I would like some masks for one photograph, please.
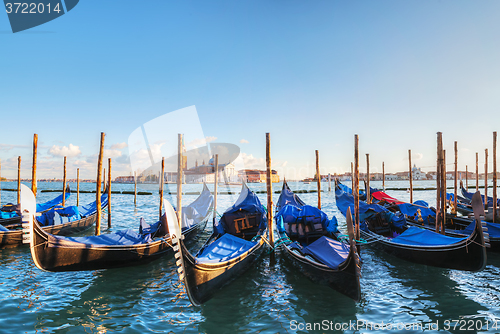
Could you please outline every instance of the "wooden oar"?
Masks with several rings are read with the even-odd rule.
[[[487,227],[483,225],[482,221],[481,220],[481,216],[483,216],[484,218],[485,213],[483,204],[480,192],[478,190],[473,196],[471,202],[474,214],[477,229],[481,235],[481,239],[482,239],[485,246],[489,248],[490,247],[489,240],[489,235],[487,232]]]

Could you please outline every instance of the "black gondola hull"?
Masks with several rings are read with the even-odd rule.
[[[184,264],[185,272],[184,282],[191,301],[196,305],[200,305],[210,300],[217,291],[225,285],[231,282],[249,269],[252,265],[260,256],[264,248],[264,242],[261,238],[255,246],[240,256],[229,261],[218,263],[196,263],[195,259],[189,252],[182,241],[180,242]]]
[[[79,220],[57,225],[41,227],[44,232],[56,235],[60,235],[64,236],[79,233],[89,229],[95,222],[98,214],[94,214],[87,217],[83,218]],[[14,217],[19,219],[18,227],[19,229],[0,232],[0,248],[16,247],[22,245],[22,237],[23,233],[21,227],[21,217]]]
[[[147,244],[129,245],[99,246],[82,244],[80,247],[61,247],[48,242],[49,236],[41,230],[37,223],[33,227],[34,246],[31,251],[34,262],[41,269],[54,272],[67,271],[95,270],[131,266],[150,262],[172,251],[170,238],[166,237]],[[194,236],[206,226],[206,220],[186,231],[186,236]]]
[[[452,245],[431,247],[423,247],[404,245],[394,243],[372,232],[368,232],[361,230],[362,237],[368,240],[378,239],[379,240],[370,244],[375,247],[400,258],[412,262],[431,266],[458,270],[471,271],[479,271],[485,268],[486,264],[486,250],[481,237],[476,231],[467,239]]]
[[[286,246],[282,248],[287,257],[298,270],[312,281],[319,284],[325,285],[351,298],[356,301],[359,301],[361,297],[360,280],[360,269],[357,263],[353,252],[352,251],[345,263],[336,270],[324,266],[318,265],[308,260],[297,254],[291,249]]]

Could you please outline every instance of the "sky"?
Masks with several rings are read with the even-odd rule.
[[[454,140],[458,142],[460,170],[475,170],[475,153],[479,152],[480,173],[483,169],[485,147],[489,149],[491,170],[493,134],[500,126],[500,2],[496,1],[269,1],[175,1],[85,0],[60,18],[29,30],[13,34],[6,14],[0,14],[0,155],[2,176],[12,178],[17,176],[17,156],[22,156],[22,178],[30,178],[33,133],[39,135],[38,178],[62,178],[63,156],[68,156],[68,175],[74,178],[79,167],[82,178],[95,178],[101,132],[106,132],[105,156],[113,158],[113,176],[130,175],[129,136],[144,124],[165,114],[189,107],[195,107],[206,142],[238,144],[245,168],[265,168],[265,133],[271,134],[272,167],[290,180],[314,175],[315,150],[319,150],[321,174],[349,172],[354,152],[354,135],[359,134],[360,170],[366,168],[365,154],[370,154],[370,171],[378,172],[384,161],[386,173],[408,170],[408,150],[412,149],[412,161],[426,172],[436,167],[436,132],[442,132],[448,167],[452,169]],[[187,125],[199,120],[186,118]]]

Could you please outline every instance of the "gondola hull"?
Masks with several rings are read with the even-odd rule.
[[[57,225],[46,226],[40,228],[46,232],[55,235],[60,235],[64,236],[79,233],[89,229],[95,222],[98,214],[94,214],[87,217],[83,218],[79,220]],[[18,222],[19,229],[0,232],[0,248],[16,247],[22,245],[22,237],[23,233],[21,227],[20,217],[15,217],[19,219],[19,224]]]
[[[282,249],[286,256],[292,263],[296,267],[307,277],[312,281],[319,284],[325,285],[351,298],[356,301],[359,301],[361,297],[360,280],[360,267],[358,263],[359,259],[356,259],[357,255],[354,251],[351,251],[346,261],[336,270],[316,262],[308,259],[285,245]]]
[[[129,266],[150,262],[172,251],[170,237],[164,237],[160,239],[149,243],[134,245],[126,245],[100,246],[84,244],[79,244],[75,247],[59,247],[56,240],[46,233],[35,223],[33,227],[34,246],[31,250],[33,259],[36,265],[41,269],[54,272],[67,271],[95,270]],[[186,236],[194,236],[205,227],[206,221],[192,227],[185,232]]]
[[[361,230],[361,236],[366,239],[372,241],[371,245],[390,254],[412,262],[431,266],[458,270],[471,271],[480,271],[484,269],[486,265],[486,250],[481,235],[476,231],[466,239],[457,243],[445,246],[421,247],[413,245],[405,245],[391,242],[389,238],[384,237],[369,231]]]
[[[261,254],[264,248],[264,242],[261,237],[256,245],[241,255],[228,261],[216,263],[197,262],[195,258],[185,247],[184,242],[180,242],[184,264],[185,272],[184,282],[191,301],[196,305],[200,305],[211,299],[214,293],[223,286],[230,283],[244,272],[247,271]]]

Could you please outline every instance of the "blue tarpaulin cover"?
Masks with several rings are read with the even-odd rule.
[[[18,216],[16,212],[15,211],[9,212],[0,211],[0,219],[6,219]]]
[[[96,246],[131,245],[146,243],[151,241],[151,237],[148,235],[144,237],[131,229],[127,229],[111,233],[97,236],[79,237],[65,237],[49,235],[49,239],[48,241],[51,247],[56,247],[61,246],[70,248],[73,247],[82,247],[82,244],[88,245],[89,247]]]
[[[395,238],[391,239],[392,242],[406,245],[427,246],[441,246],[455,244],[468,238],[458,238],[446,236],[432,231],[415,227],[410,227],[400,235]]]
[[[329,220],[327,215],[316,207],[305,205],[300,208],[291,204],[288,204],[283,207],[275,217],[277,223],[277,227],[280,232],[284,232],[285,228],[284,223],[293,223],[297,221],[297,218],[308,216],[310,216],[311,219],[315,217],[319,217],[322,225],[324,229],[328,231],[333,233],[338,232],[338,223],[336,217],[333,217],[332,220]]]
[[[488,233],[490,237],[499,238],[500,238],[500,224],[496,223],[488,222],[486,222],[487,232]],[[475,220],[473,220],[465,229],[461,230],[456,230],[453,232],[461,234],[470,235],[475,229]]]
[[[359,211],[360,223],[378,213],[383,213],[385,220],[392,223],[395,226],[400,228],[406,224],[406,221],[403,215],[394,214],[384,207],[377,204],[368,204],[363,201],[359,201]],[[336,198],[336,202],[337,206],[343,215],[346,216],[347,208],[350,207],[352,213],[354,213],[354,197],[346,193],[340,189],[336,188],[335,192]]]
[[[80,213],[82,217],[87,217],[93,214],[97,211],[97,206],[95,201],[86,205],[78,207],[79,213]],[[101,195],[101,205],[102,207],[106,206],[108,202],[108,197],[106,192],[105,194]]]
[[[406,203],[398,205],[400,211],[407,216],[412,217],[415,219],[418,219],[418,212],[416,211],[420,210],[420,213],[423,220],[428,224],[435,221],[435,212],[427,206],[421,205],[416,205],[416,201],[415,204]],[[420,204],[424,204],[426,202],[421,201]]]
[[[228,233],[226,233],[216,240],[203,250],[202,254],[197,257],[197,262],[221,262],[229,260],[235,258],[240,255],[246,252],[256,245],[256,242],[249,241],[239,238]]]
[[[0,226],[0,232],[8,231],[8,229],[1,225]]]
[[[292,191],[291,191],[286,183],[284,183],[282,191],[278,200],[278,201],[277,205],[276,203],[277,211],[280,211],[287,204],[295,206],[300,208],[301,207],[305,205],[305,203]]]
[[[338,269],[339,265],[347,259],[349,252],[350,247],[346,244],[332,239],[324,236],[317,240],[306,247],[302,248],[302,253],[311,255],[312,256],[324,264],[333,269]]]
[[[62,196],[62,194],[51,200],[44,203],[36,204],[36,210],[37,212],[41,212],[49,209],[53,207],[62,203],[63,194]],[[65,200],[68,200],[71,194],[69,190],[66,193]]]
[[[48,226],[62,224],[72,221],[79,220],[81,217],[79,213],[79,210],[77,206],[71,206],[64,208],[60,206],[57,206],[45,212],[40,216],[36,218],[41,226]]]
[[[260,201],[254,192],[251,191],[245,183],[242,185],[242,190],[235,204],[225,211],[221,218],[214,225],[214,230],[221,234],[225,233],[225,221],[226,215],[230,216],[229,214],[238,212],[239,211],[244,211],[251,214],[258,214],[260,223],[259,227],[260,231],[266,229],[267,225],[267,221],[266,212]]]

